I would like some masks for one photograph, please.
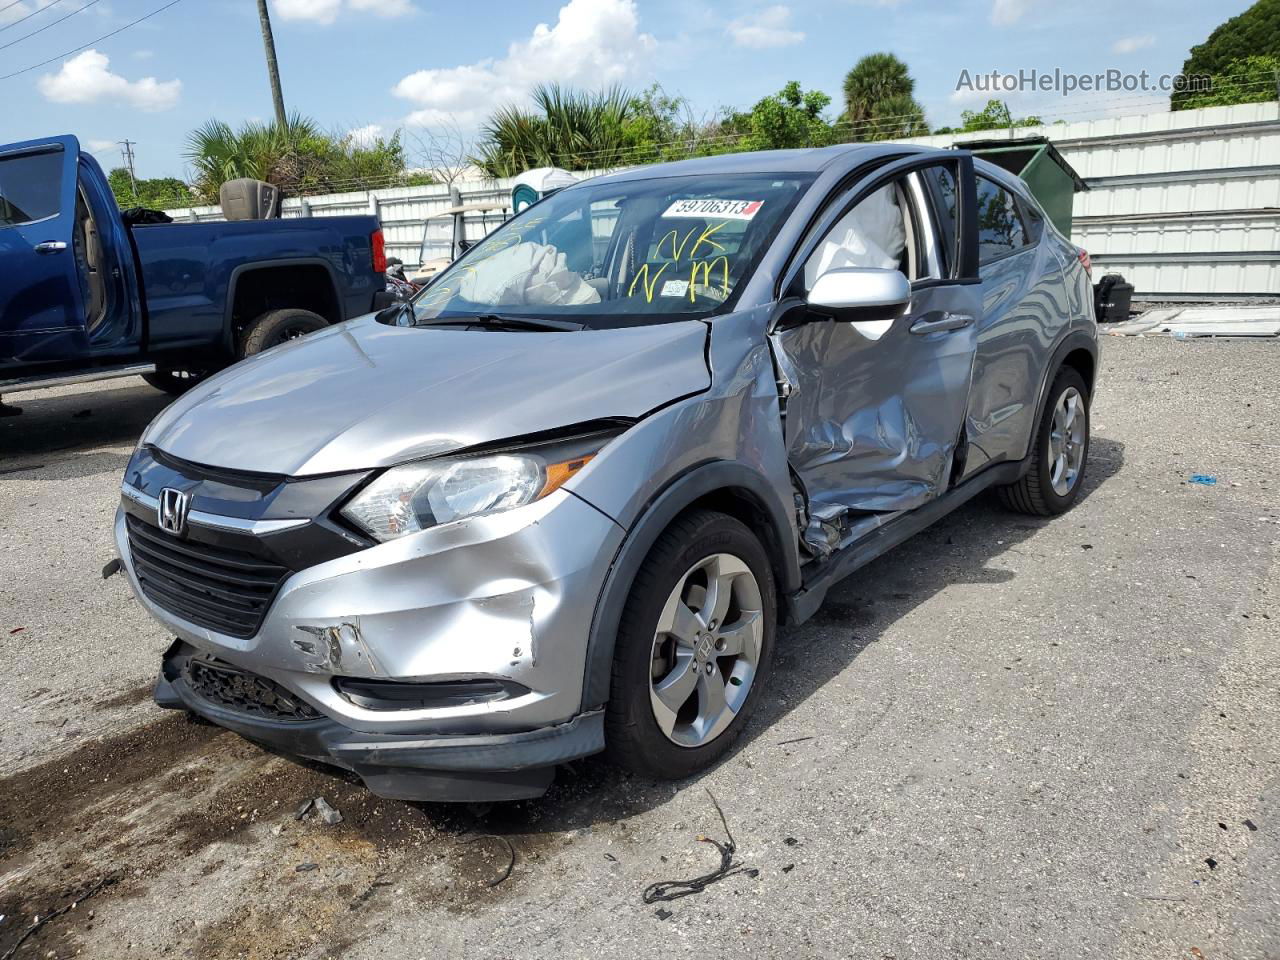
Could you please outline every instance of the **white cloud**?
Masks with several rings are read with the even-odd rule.
[[[55,0],[36,0],[35,4],[28,2],[6,3],[0,4],[3,8],[0,12],[0,25],[7,23],[12,23],[29,16],[37,10],[50,5]]]
[[[154,55],[154,51],[149,49],[141,49],[134,51],[132,55],[134,59],[141,60],[146,60],[151,59]]]
[[[410,0],[349,0],[349,4],[352,10],[369,13],[385,19],[407,16],[417,12]]]
[[[370,124],[348,131],[347,136],[356,147],[366,148],[372,146],[375,141],[384,135],[384,128],[378,124]]]
[[[96,154],[106,152],[119,146],[115,141],[100,139],[88,139],[85,144],[87,148],[88,152]]]
[[[736,46],[752,48],[770,48],[798,44],[806,38],[803,32],[790,29],[791,9],[784,5],[775,5],[730,21],[725,30]]]
[[[1012,24],[1018,21],[1036,5],[1037,0],[994,0],[990,16],[991,22],[996,25],[1004,26]]]
[[[1149,34],[1122,38],[1116,41],[1112,47],[1112,52],[1118,54],[1128,54],[1155,45],[1155,37]]]
[[[109,58],[95,49],[89,49],[63,62],[57,73],[41,75],[36,85],[46,99],[58,103],[83,104],[99,102],[111,102],[124,103],[148,112],[162,111],[173,107],[179,99],[182,83],[177,79],[161,82],[152,76],[132,81],[109,71]]]
[[[312,0],[272,0],[274,9],[282,21],[308,21],[326,26],[332,24],[345,7],[362,14],[371,14],[384,19],[405,16],[417,12],[411,0],[344,0]]]
[[[465,128],[472,127],[496,107],[511,103],[522,103],[535,85],[549,81],[598,89],[644,76],[644,68],[657,45],[652,35],[640,33],[635,0],[572,0],[560,9],[556,25],[538,24],[528,39],[511,43],[505,57],[453,67],[422,69],[403,77],[395,86],[392,93],[417,105],[406,122],[426,126],[448,121]]]

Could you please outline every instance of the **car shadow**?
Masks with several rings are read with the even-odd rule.
[[[22,415],[0,418],[0,474],[41,469],[64,459],[66,453],[115,446],[132,446],[152,419],[173,399],[169,396],[136,380],[137,386],[88,389],[67,394],[48,392],[5,395],[5,402],[22,408]]]
[[[803,626],[780,628],[769,689],[776,695],[764,697],[736,745],[718,765],[732,762],[739,752],[757,739],[775,738],[782,744],[789,738],[778,731],[787,715],[847,668],[895,622],[952,584],[1005,583],[1017,574],[991,567],[990,562],[1023,543],[1055,518],[1038,518],[1005,511],[993,493],[981,496],[865,567],[832,590],[815,617]],[[483,828],[492,832],[518,834],[576,830],[626,818],[669,801],[675,792],[696,785],[709,771],[673,784],[633,776],[597,756],[562,767],[552,788],[540,799],[497,805],[483,811]],[[1081,502],[1124,469],[1124,444],[1094,436]],[[418,805],[439,824],[458,823],[463,811],[432,804]]]

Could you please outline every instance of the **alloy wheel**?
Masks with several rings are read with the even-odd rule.
[[[683,747],[700,747],[712,741],[728,728],[748,698],[759,664],[764,634],[764,622],[759,584],[748,566],[739,557],[719,552],[698,562],[680,578],[666,601],[655,632],[652,649],[650,696],[654,716],[662,732],[673,742]]]
[[[1085,455],[1087,434],[1087,416],[1082,395],[1075,387],[1068,387],[1059,398],[1054,410],[1050,431],[1047,457],[1052,489],[1058,496],[1065,496],[1069,494],[1079,479]]]

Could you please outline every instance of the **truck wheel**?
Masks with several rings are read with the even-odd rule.
[[[739,520],[718,512],[696,511],[677,520],[657,541],[635,578],[618,633],[606,719],[606,737],[610,756],[619,764],[641,775],[663,779],[681,779],[706,768],[724,755],[742,729],[768,679],[774,643],[776,603],[773,575],[766,553],[756,536]]]
[[[209,372],[202,370],[193,370],[166,368],[159,368],[151,373],[142,374],[142,378],[153,387],[174,396],[182,394],[206,377]]]
[[[1090,437],[1089,398],[1088,388],[1079,372],[1069,367],[1062,367],[1052,383],[1042,420],[1038,427],[1028,472],[1017,483],[997,488],[1002,503],[1007,508],[1020,513],[1043,516],[1053,516],[1067,511],[1079,496],[1086,468]]]
[[[244,331],[241,342],[241,357],[251,356],[288,341],[325,328],[329,325],[325,318],[313,312],[297,308],[285,308],[264,313],[248,324]]]

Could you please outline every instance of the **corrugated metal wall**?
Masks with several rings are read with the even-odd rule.
[[[1073,240],[1091,252],[1096,274],[1119,271],[1135,286],[1135,296],[1153,300],[1206,300],[1280,297],[1280,104],[1273,102],[1048,125],[1008,132],[1007,136],[1044,136],[1050,139],[1091,188],[1075,196]],[[1004,133],[984,130],[981,134],[920,138],[911,142],[946,147],[970,139],[991,139]]]
[[[1103,272],[1122,272],[1135,286],[1135,296],[1155,300],[1202,300],[1280,297],[1280,105],[1274,102],[1053,124],[1007,132],[1010,137],[1045,136],[1053,142],[1092,189],[1074,197],[1074,240],[1091,252],[1097,277]],[[427,217],[450,206],[448,187],[437,185],[356,192],[284,201],[284,217],[374,213],[382,218],[389,255],[417,265]],[[506,202],[511,180],[460,183],[464,203]],[[446,255],[453,230],[449,217],[430,221],[425,258]],[[970,139],[992,140],[1006,132],[985,130],[979,134],[917,138],[910,143],[944,147]],[[477,240],[505,218],[502,212],[467,217],[466,238]],[[221,220],[217,206],[168,211],[176,219]]]

